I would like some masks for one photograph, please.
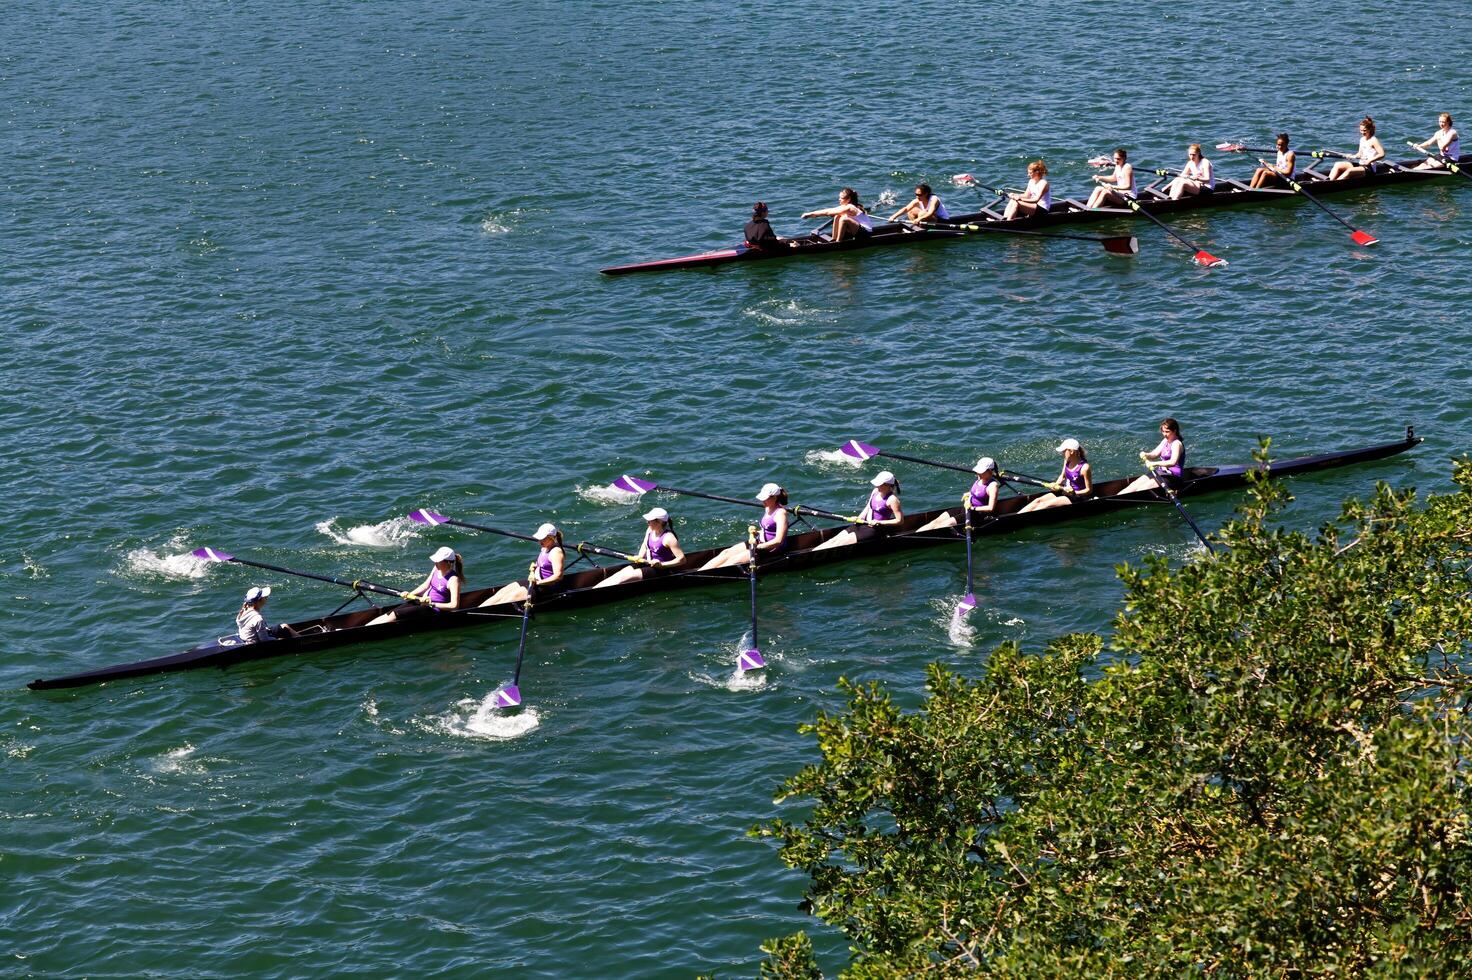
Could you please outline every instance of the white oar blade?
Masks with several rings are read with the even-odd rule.
[[[766,663],[759,650],[754,647],[743,651],[738,655],[737,664],[738,669],[742,672],[761,669],[766,667]]]
[[[517,685],[512,684],[496,691],[494,695],[494,703],[497,707],[508,708],[519,706],[522,702],[521,693]]]
[[[195,557],[210,561],[229,562],[233,560],[233,555],[207,547],[195,549],[192,553]]]

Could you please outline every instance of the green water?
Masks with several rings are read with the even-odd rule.
[[[1101,477],[1128,474],[1164,413],[1181,418],[1194,463],[1242,462],[1263,433],[1285,454],[1392,441],[1413,421],[1428,443],[1410,457],[1298,479],[1290,522],[1312,528],[1374,482],[1444,486],[1447,457],[1472,445],[1467,358],[1467,180],[1330,198],[1383,243],[1367,250],[1301,201],[1181,216],[1173,226],[1232,264],[1208,272],[1147,225],[1134,260],[1067,243],[989,240],[669,276],[603,280],[599,266],[730,245],[758,197],[785,233],[847,183],[871,200],[929,179],[954,207],[969,201],[948,179],[960,170],[1016,186],[1026,160],[1044,155],[1060,194],[1086,190],[1086,158],[1123,142],[1141,164],[1179,166],[1187,141],[1265,140],[1286,127],[1299,147],[1352,148],[1360,115],[1374,113],[1387,147],[1430,135],[1437,111],[1469,114],[1467,5],[1054,4],[1006,9],[948,4],[674,4],[9,4],[1,14],[2,145],[0,413],[8,518],[0,529],[1,972],[18,975],[473,974],[503,970],[538,976],[751,974],[762,938],[813,924],[796,910],[803,882],[744,830],[775,815],[774,787],[813,754],[795,727],[834,700],[837,678],[881,679],[913,704],[928,660],[977,669],[995,643],[1104,627],[1120,596],[1113,565],[1155,553],[1192,558],[1190,532],[1164,507],[980,543],[973,636],[948,632],[963,556],[946,548],[770,579],[761,590],[765,679],[731,677],[748,614],[744,588],[698,590],[540,619],[533,625],[519,717],[485,717],[481,704],[512,672],[513,625],[54,694],[24,691],[28,679],[169,653],[227,632],[245,587],[271,583],[273,618],[317,616],[342,600],[332,587],[188,559],[203,544],[302,569],[414,585],[441,543],[462,549],[472,585],[516,576],[530,555],[515,542],[414,526],[402,516],[420,505],[524,531],[554,519],[574,538],[633,548],[642,507],[593,492],[624,471],[743,497],[775,478],[812,506],[855,507],[870,475],[822,456],[850,437],[960,463],[987,453],[1022,471],[1048,472],[1060,437],[1080,437]],[[688,549],[737,539],[749,514],[707,502],[666,497]],[[911,510],[951,502],[966,480],[897,465]],[[1231,515],[1231,495],[1192,502],[1207,528]],[[818,928],[825,963],[842,961],[843,938]]]

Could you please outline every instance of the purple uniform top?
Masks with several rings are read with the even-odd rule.
[[[554,569],[553,562],[551,558],[551,554],[554,549],[542,548],[539,553],[536,564],[537,572],[537,576],[539,580],[545,580],[549,578],[553,575]]]
[[[1169,464],[1164,467],[1152,467],[1158,471],[1162,471],[1172,476],[1179,477],[1183,475],[1184,455],[1184,448],[1183,443],[1176,442],[1164,437],[1161,442],[1155,449],[1159,462]],[[1178,456],[1171,456],[1172,446],[1177,444],[1181,446]]]
[[[893,508],[888,504],[888,498],[881,494],[880,490],[876,487],[871,493],[868,504],[869,516],[871,520],[880,521],[891,520],[895,516]]]
[[[1075,492],[1083,492],[1085,485],[1082,475],[1082,470],[1085,463],[1080,463],[1074,466],[1065,465],[1063,469],[1064,479],[1070,488]]]
[[[765,513],[762,517],[759,523],[760,533],[760,539],[762,543],[768,542],[774,540],[777,536],[777,523],[776,510]]]
[[[440,603],[448,603],[451,599],[449,582],[454,576],[453,571],[450,577],[446,577],[437,567],[431,571],[429,588],[426,595],[430,601]]]
[[[984,481],[979,478],[973,483],[970,489],[969,506],[973,508],[987,507],[994,498],[997,485],[996,481]]]
[[[673,560],[675,556],[673,551],[665,542],[665,537],[670,532],[660,532],[657,536],[654,532],[646,531],[645,540],[645,547],[649,558],[656,561],[665,562]]]

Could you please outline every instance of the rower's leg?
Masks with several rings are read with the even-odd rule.
[[[479,605],[482,607],[523,601],[527,596],[527,590],[522,582],[513,582],[503,587]]]
[[[953,528],[957,526],[957,519],[951,515],[949,511],[943,511],[937,518],[917,529],[916,533],[924,532],[933,530]]]
[[[725,549],[697,570],[702,571],[728,566],[734,564],[741,564],[749,561],[749,554],[746,544],[736,544]]]
[[[628,566],[615,572],[598,583],[593,588],[600,588],[635,581],[642,579],[643,570],[635,566]]]
[[[1158,488],[1158,484],[1152,476],[1145,475],[1137,478],[1124,488],[1120,493],[1127,494]]]
[[[854,531],[849,529],[845,529],[831,538],[812,549],[813,551],[824,550],[831,548],[848,546],[856,543],[857,537]]]
[[[1018,513],[1025,513],[1038,510],[1048,509],[1071,504],[1072,500],[1065,495],[1049,493],[1035,499],[1022,508]]]
[[[396,621],[396,615],[392,612],[388,612],[377,617],[365,624],[369,626],[392,622]]]

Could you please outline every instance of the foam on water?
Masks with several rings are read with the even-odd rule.
[[[422,726],[431,731],[463,738],[505,740],[520,737],[540,726],[540,716],[536,709],[527,707],[506,711],[498,706],[494,691],[479,702],[471,698],[461,700],[449,712],[429,718]]]
[[[197,748],[188,742],[178,748],[170,750],[152,760],[151,767],[154,772],[162,774],[198,774],[206,771],[202,760],[197,760],[193,758]]]
[[[399,516],[376,524],[352,526],[344,531],[339,530],[337,516],[318,523],[314,528],[340,545],[385,548],[397,546],[418,536],[417,525],[406,516]]]
[[[824,324],[836,322],[837,316],[833,311],[821,308],[811,307],[796,299],[771,299],[743,309],[743,315],[773,326],[798,326],[808,324]]]
[[[197,579],[204,577],[209,569],[210,562],[196,557],[189,551],[182,535],[177,535],[167,542],[160,551],[145,547],[132,549],[124,556],[122,572],[125,576],[156,577],[180,580]]]
[[[575,492],[579,498],[591,503],[608,506],[614,505],[625,506],[636,504],[640,499],[641,495],[619,490],[605,484],[594,486],[577,486]]]
[[[839,450],[810,450],[804,456],[803,461],[805,465],[836,465],[852,469],[865,465],[862,461],[848,455]]]

